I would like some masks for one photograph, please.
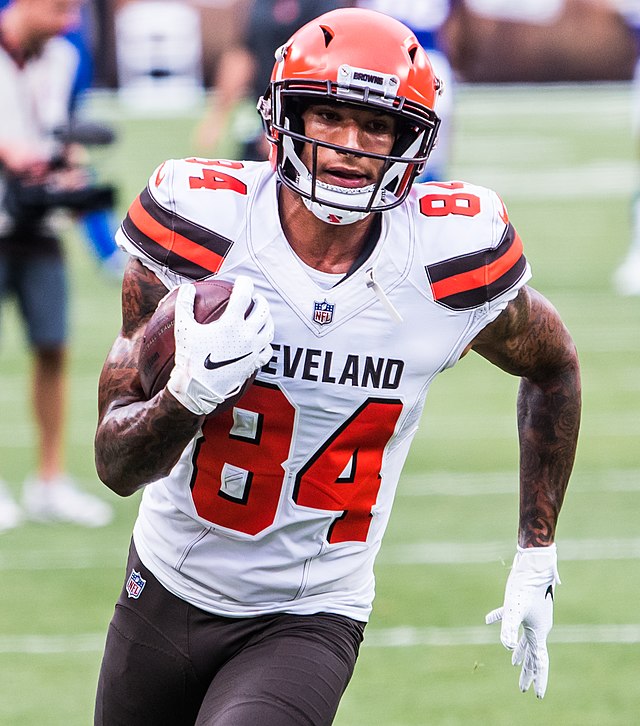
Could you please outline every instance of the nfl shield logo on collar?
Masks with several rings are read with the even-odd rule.
[[[126,591],[129,598],[139,599],[141,593],[145,586],[146,580],[142,578],[139,572],[132,570],[130,575],[126,584]]]
[[[315,301],[314,306],[313,321],[321,325],[331,323],[333,316],[335,305],[328,303],[326,299],[321,302]]]

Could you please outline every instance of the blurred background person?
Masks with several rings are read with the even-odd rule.
[[[78,215],[79,228],[91,254],[98,263],[101,271],[109,278],[120,283],[124,267],[125,258],[116,245],[114,237],[118,224],[114,210],[102,208],[84,212]],[[81,115],[88,91],[93,87],[94,73],[94,18],[95,10],[94,3],[89,3],[84,0],[80,12],[80,21],[72,26],[63,35],[77,50],[78,58],[69,101],[69,115],[74,119]],[[84,143],[94,145],[107,145],[114,141],[114,133],[104,125],[100,128],[94,124],[91,130],[84,130]],[[0,0],[0,10],[10,4],[11,0]]]
[[[378,11],[396,18],[411,28],[428,54],[437,77],[443,82],[444,92],[438,96],[435,109],[441,120],[437,143],[422,174],[417,181],[431,181],[447,179],[451,148],[451,132],[454,92],[454,74],[448,58],[441,31],[455,4],[462,0],[357,0],[356,6]]]
[[[255,0],[250,6],[246,31],[231,48],[222,54],[215,75],[212,99],[201,122],[196,130],[195,141],[196,150],[203,155],[230,158],[242,158],[246,160],[265,160],[268,156],[268,147],[256,106],[258,100],[266,90],[274,63],[274,53],[298,28],[321,14],[354,3],[338,0]]]
[[[53,224],[52,215],[58,207],[50,202],[67,196],[72,204],[88,190],[86,171],[75,163],[79,150],[75,145],[60,141],[55,132],[69,126],[69,112],[79,61],[77,49],[61,35],[79,24],[83,0],[13,0],[0,14],[0,96],[3,100],[3,111],[0,117],[0,301],[12,295],[16,298],[33,354],[32,402],[37,433],[37,469],[25,482],[22,502],[25,516],[38,521],[66,521],[88,526],[100,526],[108,523],[112,516],[111,508],[103,501],[80,490],[64,471],[64,434],[66,406],[67,310],[67,273],[60,239]],[[18,525],[23,514],[3,486],[0,492],[0,529]]]
[[[114,208],[101,208],[81,213],[78,220],[85,239],[102,272],[120,284],[126,259],[115,243],[115,232],[119,224]],[[91,43],[92,25],[92,7],[85,0],[81,9],[81,22],[63,35],[77,48],[78,60],[70,101],[70,114],[73,118],[80,114],[87,92],[92,88],[94,79],[94,50]],[[108,145],[114,141],[114,134],[105,126],[99,129],[96,125],[93,132],[84,132],[85,142],[95,145]]]
[[[640,295],[640,189],[637,188],[632,200],[631,213],[631,231],[628,249],[625,257],[615,271],[613,279],[614,286],[619,295],[632,296]],[[632,131],[636,147],[636,154],[640,159],[640,0],[630,0],[622,5],[621,10],[623,16],[634,35],[636,46],[636,62],[632,84]]]

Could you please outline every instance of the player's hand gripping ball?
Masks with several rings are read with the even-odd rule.
[[[149,400],[166,386],[175,364],[175,311],[178,287],[164,297],[146,325],[138,362],[140,380],[144,393]],[[231,283],[221,280],[212,279],[194,282],[195,296],[193,307],[193,315],[198,324],[207,324],[218,320],[226,310],[233,287]],[[246,391],[255,377],[257,369],[235,394],[231,395],[215,407],[216,413],[233,406]],[[249,315],[253,307],[253,301],[250,301],[245,313],[245,318]],[[217,352],[221,358],[225,358],[225,351],[211,351],[213,357]]]

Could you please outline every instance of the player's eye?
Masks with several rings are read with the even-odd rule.
[[[327,121],[336,121],[339,117],[337,113],[332,109],[319,109],[316,113],[322,120]]]
[[[395,127],[393,121],[386,119],[371,119],[366,125],[366,130],[370,133],[378,136],[393,135]]]

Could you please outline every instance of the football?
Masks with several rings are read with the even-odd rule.
[[[165,387],[174,366],[175,357],[174,317],[177,287],[162,300],[147,323],[144,333],[138,361],[139,374],[142,387],[147,399],[151,399]],[[218,319],[226,309],[233,285],[227,281],[211,279],[193,282],[196,288],[194,307],[194,314],[196,321],[202,324],[209,323]],[[248,380],[239,393],[232,397],[216,408],[216,412],[229,408],[243,395],[255,376]],[[251,302],[248,313],[253,305]]]

